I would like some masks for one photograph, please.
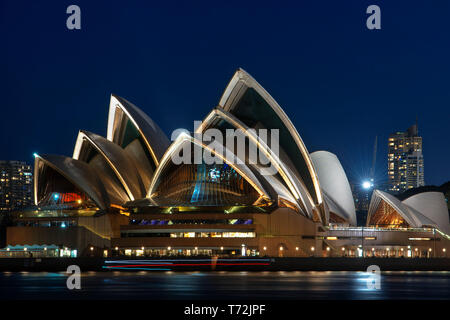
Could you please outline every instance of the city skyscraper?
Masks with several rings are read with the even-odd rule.
[[[0,212],[5,212],[29,206],[33,203],[32,197],[33,183],[32,167],[26,163],[21,161],[0,161]]]
[[[424,164],[422,142],[422,137],[418,135],[418,128],[417,123],[404,132],[397,132],[390,134],[388,141],[388,172],[389,190],[396,193],[405,191],[409,189],[425,185],[424,178]]]

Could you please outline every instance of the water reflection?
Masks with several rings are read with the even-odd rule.
[[[67,273],[33,272],[0,272],[0,299],[189,299],[310,299],[450,299],[450,272],[382,272],[380,278],[381,289],[368,288],[367,281],[372,274],[364,272],[347,272],[343,271],[311,272],[290,271],[278,272],[229,272],[225,271],[215,272],[151,272],[147,271],[133,272],[90,272],[82,273],[81,290],[67,290],[66,285]]]

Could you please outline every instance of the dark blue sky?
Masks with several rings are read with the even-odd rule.
[[[242,67],[256,78],[282,106],[297,128],[310,152],[323,149],[336,153],[351,178],[363,178],[370,170],[374,139],[378,134],[377,178],[386,180],[387,137],[391,132],[408,129],[418,116],[420,133],[424,138],[425,179],[427,184],[440,184],[450,179],[449,117],[450,113],[450,1],[272,1],[179,1],[38,1],[0,0],[0,88],[1,98],[0,159],[20,159],[32,162],[32,152],[71,155],[78,130],[82,128],[105,136],[110,92],[118,94],[138,105],[169,134],[181,126],[192,130],[192,120],[201,120],[217,103],[226,85],[236,68]],[[82,15],[81,30],[72,32],[66,28],[66,7],[71,4],[80,5]],[[366,7],[371,4],[380,5],[382,14],[381,30],[370,31],[366,27]]]

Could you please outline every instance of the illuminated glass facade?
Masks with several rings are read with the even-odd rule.
[[[414,125],[405,132],[397,132],[390,135],[388,141],[388,172],[389,190],[398,193],[403,192],[409,189],[425,185],[424,178],[424,163],[422,151],[422,138],[418,134],[417,125]]]
[[[260,197],[255,189],[229,165],[225,163],[220,165],[218,164],[209,165],[203,164],[194,165],[187,165],[171,166],[165,176],[158,186],[153,197],[154,201],[159,204],[174,205],[233,205],[252,204]]]
[[[39,180],[46,183],[38,187],[39,193],[36,195],[39,200],[38,205],[41,207],[58,207],[58,209],[62,209],[89,208],[96,207],[96,205],[84,192],[62,175],[52,168],[44,165],[43,162],[38,166],[40,175],[46,178]]]
[[[22,208],[32,205],[33,200],[32,199],[33,182],[32,167],[24,162],[18,161],[0,161],[0,212],[5,212]]]

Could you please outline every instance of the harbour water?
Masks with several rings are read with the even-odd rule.
[[[43,299],[112,299],[189,300],[204,299],[223,300],[236,300],[251,299],[256,300],[339,299],[349,300],[400,299],[450,299],[450,271],[394,271],[381,273],[379,289],[367,286],[370,275],[364,272],[348,271],[328,271],[312,272],[288,271],[272,272],[266,271],[250,272],[232,271],[198,272],[149,271],[129,272],[118,271],[104,272],[82,272],[80,290],[68,290],[66,284],[68,274],[61,272],[0,272],[0,300]]]

